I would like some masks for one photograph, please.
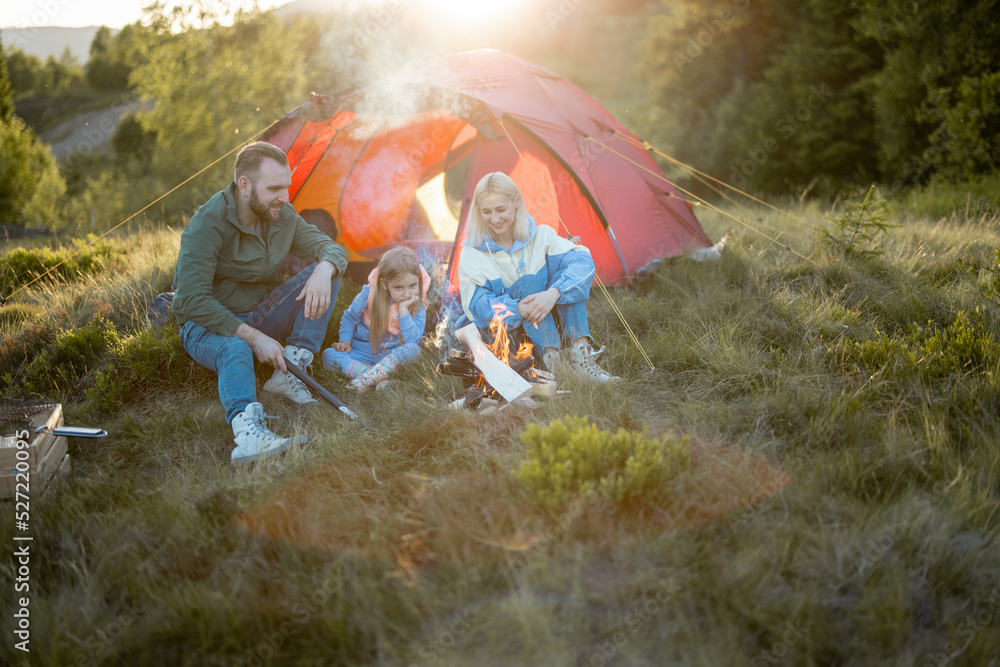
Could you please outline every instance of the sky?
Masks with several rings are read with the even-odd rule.
[[[151,4],[154,0],[0,0],[0,28],[26,28],[46,26],[74,27],[103,26],[118,29],[141,18],[143,7]],[[509,15],[527,4],[528,0],[507,0],[488,2],[484,0],[307,0],[306,4],[335,7],[347,5],[385,7],[397,12],[400,5],[420,5],[430,14],[440,16],[451,23],[468,27],[488,24],[493,19]],[[253,6],[255,0],[199,0],[210,8],[222,8],[232,11]],[[258,7],[264,10],[287,4],[290,0],[257,0]],[[573,9],[584,0],[563,0],[558,6]],[[193,5],[198,0],[166,0],[169,6],[180,4]]]
[[[0,5],[0,27],[7,28],[51,26],[76,27],[105,25],[114,29],[139,20],[144,6],[151,4],[152,0],[4,0]],[[235,9],[241,7],[248,8],[253,5],[253,0],[208,0],[208,4],[216,4]],[[258,0],[259,7],[267,9],[284,4],[289,0]],[[194,4],[189,0],[186,4]],[[171,5],[179,3],[171,1]]]

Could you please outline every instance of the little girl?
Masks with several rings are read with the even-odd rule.
[[[347,387],[360,390],[376,385],[381,389],[392,370],[399,364],[418,357],[426,320],[426,298],[430,285],[430,278],[419,262],[415,253],[407,247],[397,247],[385,253],[369,277],[368,284],[363,287],[341,319],[339,341],[322,353],[323,366],[353,379]]]

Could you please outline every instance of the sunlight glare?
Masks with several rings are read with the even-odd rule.
[[[509,19],[521,9],[527,0],[480,1],[460,0],[424,0],[418,4],[424,7],[428,17],[437,21],[452,23],[455,27],[470,28],[478,28],[483,27],[492,22]]]

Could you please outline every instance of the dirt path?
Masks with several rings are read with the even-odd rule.
[[[52,151],[56,158],[62,160],[68,159],[75,153],[85,156],[91,152],[106,145],[112,137],[123,114],[139,108],[139,101],[134,101],[107,109],[83,113],[40,135],[41,140],[51,144]]]

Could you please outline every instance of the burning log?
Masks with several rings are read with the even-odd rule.
[[[487,347],[483,341],[475,324],[470,324],[456,331],[456,337],[467,346],[472,356],[472,362],[480,372],[487,383],[508,402],[532,395],[532,385],[522,377],[511,367],[496,357]]]
[[[536,405],[528,396],[544,396],[551,397],[557,395],[555,379],[552,374],[534,367],[534,359],[531,342],[524,340],[514,354],[516,342],[511,339],[504,321],[510,314],[501,306],[495,308],[496,312],[490,327],[494,340],[488,347],[483,341],[476,326],[471,324],[457,331],[454,336],[468,348],[468,355],[452,349],[445,360],[436,367],[439,374],[460,377],[465,387],[469,390],[466,396],[451,403],[452,408],[468,408],[484,410],[484,406],[490,405],[496,410],[494,398],[503,397],[508,406],[516,402],[520,405]]]
[[[486,390],[481,387],[477,387],[468,392],[462,402],[462,407],[475,409],[480,403],[485,396]]]
[[[517,360],[509,366],[517,373],[523,376],[525,372],[533,368],[534,358],[530,355],[520,360]]]
[[[443,375],[449,375],[459,377],[466,379],[478,380],[481,376],[478,370],[472,362],[464,358],[450,358],[437,366],[436,373]]]

